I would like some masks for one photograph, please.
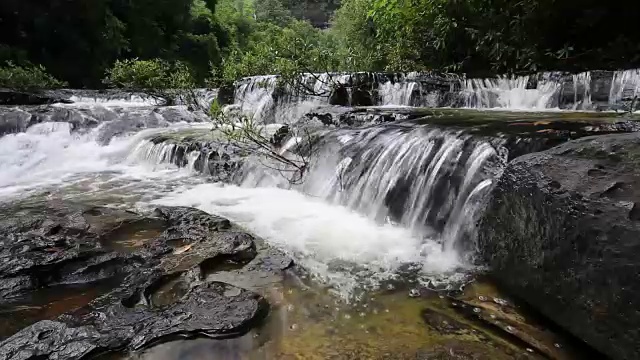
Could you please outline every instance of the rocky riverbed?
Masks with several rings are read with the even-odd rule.
[[[296,124],[266,124],[269,142],[279,154],[309,157],[303,181],[293,185],[279,169],[252,156],[250,148],[233,146],[207,124],[206,114],[183,107],[152,104],[144,96],[71,91],[57,93],[66,103],[1,107],[0,117],[0,271],[0,359],[297,359],[575,359],[594,358],[633,359],[636,352],[634,263],[635,179],[638,116],[632,113],[565,111],[533,112],[376,106],[358,107],[319,105],[295,108]],[[283,104],[267,93],[263,115],[289,114],[300,99]],[[257,105],[241,102],[232,107],[243,112]],[[237,95],[254,91],[240,83]]]
[[[315,282],[287,256],[223,218],[196,209],[180,207],[161,207],[148,214],[58,201],[45,203],[28,201],[3,205],[0,228],[2,296],[0,359],[68,359],[91,358],[195,359],[264,358],[346,359],[363,358],[381,359],[434,358],[485,359],[540,358],[573,359],[580,350],[571,340],[555,334],[523,313],[493,288],[482,282],[465,286],[462,291],[436,291],[402,282],[392,282],[354,302],[346,302]]]

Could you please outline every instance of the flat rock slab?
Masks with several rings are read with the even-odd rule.
[[[285,256],[263,246],[258,249],[254,237],[238,229],[226,219],[196,209],[181,207],[160,207],[149,216],[121,210],[64,203],[6,205],[1,209],[0,238],[0,306],[10,309],[4,316],[8,322],[22,314],[19,305],[43,291],[54,290],[68,285],[93,287],[106,280],[112,280],[111,290],[86,300],[86,304],[69,304],[59,316],[34,318],[32,324],[0,342],[0,359],[74,359],[116,351],[135,351],[161,342],[194,337],[228,338],[243,335],[265,317],[270,307],[263,297],[249,290],[208,278],[218,267],[223,268],[229,263],[260,276],[265,272],[280,272],[292,263]],[[129,238],[138,239],[123,246],[119,241]]]

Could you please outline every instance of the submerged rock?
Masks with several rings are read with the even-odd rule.
[[[237,230],[228,220],[192,208],[176,207],[159,207],[150,217],[122,210],[63,203],[45,205],[20,204],[16,207],[4,206],[0,211],[0,287],[4,310],[0,318],[0,324],[11,323],[11,317],[19,318],[25,314],[23,304],[33,301],[42,289],[56,290],[70,283],[89,289],[106,278],[113,279],[110,290],[87,299],[81,304],[61,302],[58,306],[64,313],[50,313],[31,319],[31,325],[12,335],[12,328],[0,329],[0,336],[10,336],[0,343],[0,359],[75,359],[113,351],[133,351],[176,338],[209,337],[231,337],[243,335],[268,313],[268,303],[259,294],[208,277],[229,263],[238,264],[247,274],[258,279],[265,272],[283,271],[285,266],[270,266],[272,262],[287,263],[271,249],[257,248],[252,235]],[[20,319],[21,324],[28,325],[29,320]]]
[[[640,286],[637,275],[640,271],[640,177],[640,134],[616,134],[584,138],[566,143],[546,151],[522,156],[508,165],[495,191],[494,196],[480,224],[478,240],[483,257],[489,264],[496,279],[507,289],[518,296],[568,331],[614,359],[633,359],[640,353],[640,333],[637,326],[640,321]]]

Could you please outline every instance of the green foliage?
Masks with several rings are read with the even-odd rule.
[[[640,14],[640,3],[636,2],[625,7],[611,2],[567,0],[538,0],[528,1],[506,0],[480,0],[460,1],[438,0],[369,0],[368,16],[373,23],[386,68],[390,70],[412,70],[436,69],[462,71],[471,73],[524,72],[552,69],[577,71],[589,68],[611,68],[637,66],[640,59],[638,55],[640,35],[632,30],[623,19],[631,19],[631,14]],[[608,22],[622,24],[613,28]],[[615,46],[610,39],[619,39]]]
[[[223,108],[220,104],[217,98],[211,102],[209,110],[209,114],[212,119],[216,119],[222,116],[223,114]]]
[[[21,90],[48,89],[61,88],[66,86],[67,84],[54,78],[54,77],[47,73],[44,67],[31,65],[27,66],[20,66],[16,65],[12,62],[7,62],[6,66],[0,67],[0,88],[5,88]]]
[[[179,61],[173,63],[169,63],[161,59],[147,60],[141,60],[133,59],[129,60],[116,61],[112,68],[107,71],[104,83],[111,87],[122,88],[127,90],[142,91],[156,97],[163,98],[168,104],[178,101],[189,103],[194,103],[192,91],[195,87],[195,83],[187,65]]]
[[[232,81],[242,77],[263,74],[279,74],[285,77],[294,73],[307,72],[321,72],[333,70],[336,66],[328,34],[312,27],[308,22],[293,20],[285,28],[269,23],[259,23],[255,25],[256,29],[250,36],[244,49],[237,49],[224,60],[220,76],[223,81]]]
[[[118,60],[111,69],[107,70],[107,76],[105,79],[105,83],[111,86],[122,88],[143,90],[150,89],[186,89],[194,86],[194,82],[188,68],[184,63],[177,61],[172,64],[160,59],[146,60],[130,59],[132,60]]]
[[[138,58],[148,59],[160,58],[170,62],[178,60],[186,62],[193,71],[197,81],[202,83],[209,72],[210,64],[219,65],[222,60],[224,48],[229,45],[229,33],[218,21],[215,15],[216,0],[77,0],[55,1],[25,0],[8,0],[3,2],[0,12],[0,61],[12,60],[18,62],[29,61],[45,66],[55,77],[67,80],[74,87],[100,87],[103,74],[117,59]]]
[[[594,0],[264,0],[70,0],[61,1],[5,0],[0,13],[0,62],[41,64],[56,78],[65,80],[75,87],[101,87],[103,74],[118,59],[162,59],[170,64],[179,61],[188,66],[196,84],[205,84],[213,71],[215,83],[228,83],[242,76],[272,73],[285,75],[309,71],[411,71],[432,70],[459,71],[480,75],[499,72],[527,72],[552,69],[576,71],[588,68],[617,68],[640,67],[640,34],[634,25],[640,10],[640,1],[634,1],[624,5]]]
[[[255,3],[255,19],[259,22],[266,22],[280,26],[287,26],[293,19],[292,15],[289,9],[285,8],[281,0],[262,0]]]
[[[371,0],[346,0],[336,12],[331,25],[332,25],[329,36],[330,43],[334,44],[334,56],[339,63],[338,69],[348,71],[375,71],[384,69],[383,56],[383,48],[380,41],[376,37],[376,30],[368,14],[371,4]]]

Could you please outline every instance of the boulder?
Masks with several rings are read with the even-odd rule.
[[[232,85],[224,85],[219,88],[217,98],[219,105],[223,106],[224,105],[228,105],[233,104],[234,100],[235,87]]]
[[[345,106],[349,106],[350,98],[348,89],[344,86],[336,86],[332,91],[329,98],[329,104],[332,105]]]
[[[509,291],[518,296],[556,323],[612,359],[635,359],[640,352],[640,282],[638,277],[640,267],[640,134],[631,133],[587,137],[566,143],[545,151],[522,156],[508,164],[495,190],[494,195],[479,225],[478,244],[483,260],[489,264],[493,276]]]
[[[365,89],[358,88],[354,88],[352,91],[350,105],[353,106],[374,106],[374,101],[371,92]]]

